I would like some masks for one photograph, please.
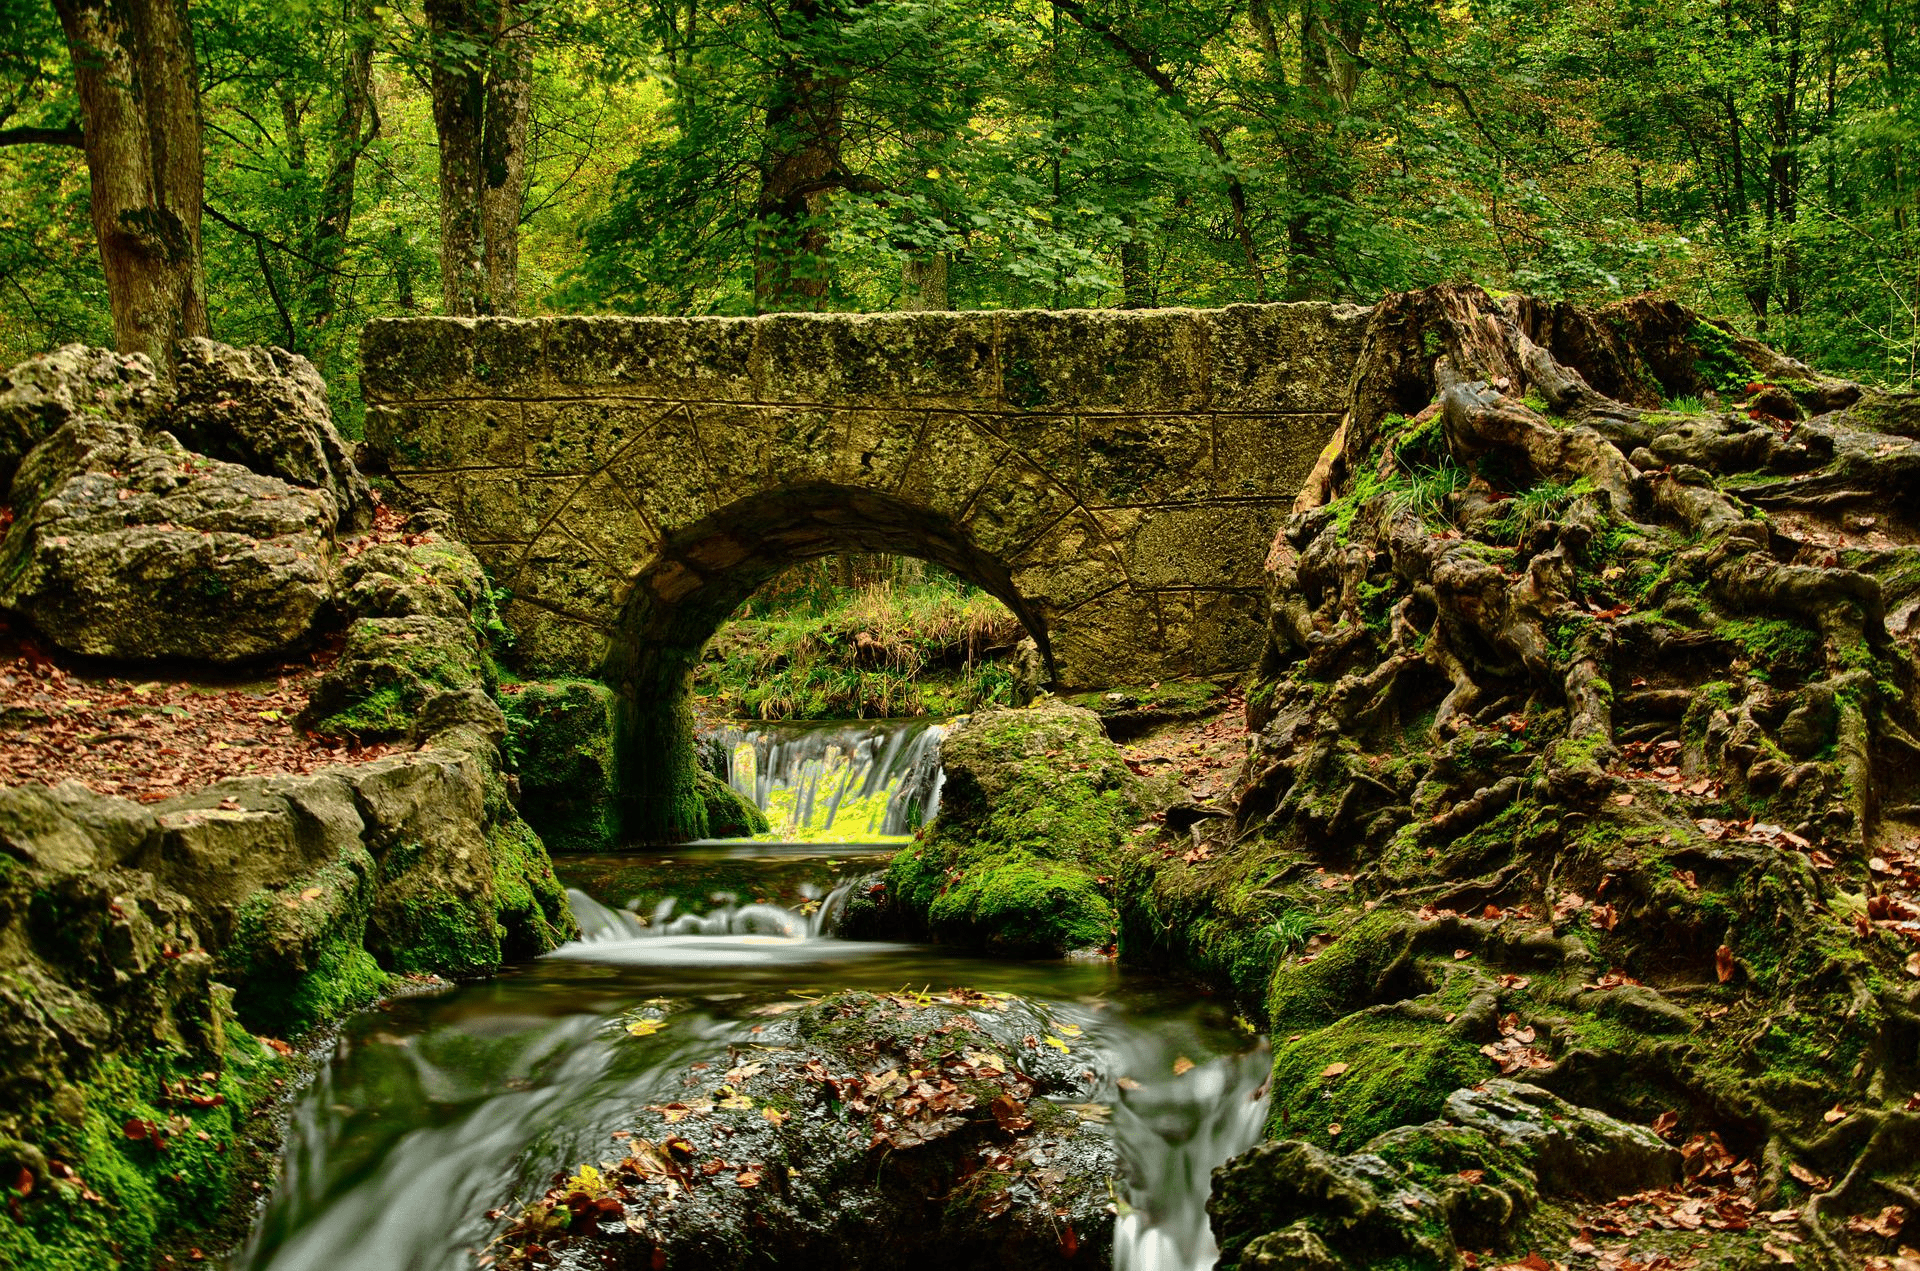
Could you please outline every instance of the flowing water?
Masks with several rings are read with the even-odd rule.
[[[701,738],[712,750],[733,788],[768,813],[774,829],[765,838],[790,841],[869,842],[903,839],[931,819],[938,806],[942,777],[938,748],[945,725],[925,719],[900,720],[762,723],[733,722],[710,727]]]
[[[844,989],[965,988],[1030,997],[1084,1031],[1075,1048],[1100,1078],[1089,1099],[1109,1105],[1124,1178],[1113,1265],[1121,1271],[1199,1271],[1216,1258],[1204,1208],[1211,1169],[1256,1142],[1264,1110],[1265,1048],[1219,1004],[1187,982],[1126,969],[1106,960],[1018,962],[977,958],[929,946],[837,940],[830,933],[839,898],[855,878],[881,866],[895,845],[741,842],[559,861],[584,938],[486,981],[392,1001],[351,1021],[289,1124],[281,1180],[236,1265],[249,1271],[421,1271],[469,1267],[501,1225],[484,1217],[489,1208],[539,1196],[554,1171],[605,1158],[611,1132],[631,1126],[635,1108],[676,1097],[683,1067],[751,1040],[755,1006]],[[923,726],[907,737],[839,735],[780,750],[781,739],[735,742],[779,758],[754,770],[756,785],[785,772],[797,807],[838,805],[825,824],[847,814],[845,792],[892,788],[890,804],[938,737]],[[627,1012],[671,1002],[672,1026],[639,1038],[620,1027]],[[807,771],[834,746],[865,772]],[[937,774],[918,788],[937,797]]]

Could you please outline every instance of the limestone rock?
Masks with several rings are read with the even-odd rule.
[[[497,746],[507,731],[497,709],[445,702],[431,720],[427,711],[443,694],[468,694],[490,686],[490,669],[481,654],[480,635],[498,625],[480,564],[464,545],[434,533],[431,524],[415,517],[404,542],[379,544],[349,557],[341,568],[344,607],[354,616],[342,654],[313,691],[302,723],[315,731],[364,739],[407,739],[420,742],[442,729],[468,723]]]
[[[572,1234],[540,1239],[570,1264],[628,1267],[753,1265],[750,1248],[779,1250],[779,1264],[863,1271],[908,1267],[947,1271],[978,1267],[1027,1269],[1106,1266],[1114,1232],[1109,1183],[1119,1165],[1107,1126],[1066,1106],[1086,1089],[1078,1061],[1059,1074],[1029,1071],[1022,1036],[1053,1031],[1046,1011],[1015,999],[1003,1010],[976,1013],[943,1002],[916,1006],[864,993],[840,993],[770,1022],[756,1036],[751,1068],[728,1079],[733,1096],[700,1115],[668,1122],[659,1108],[634,1109],[628,1160],[644,1169],[677,1138],[694,1161],[736,1161],[724,1174],[695,1172],[693,1185],[672,1192],[623,1167],[606,1168],[620,1213],[572,1224]],[[736,1061],[722,1050],[687,1072],[687,1085],[708,1088]],[[535,1223],[569,1219],[564,1189],[524,1211]],[[923,1088],[901,1083],[910,1065],[927,1067]],[[1004,1158],[995,1169],[978,1168],[983,1151]]]
[[[1600,1197],[1678,1182],[1681,1174],[1681,1154],[1644,1127],[1629,1125],[1597,1111],[1578,1107],[1536,1086],[1502,1078],[1455,1091],[1445,1102],[1445,1116],[1459,1125],[1485,1133],[1496,1144],[1525,1153],[1544,1186],[1559,1192]]]
[[[10,484],[20,463],[33,447],[64,425],[78,418],[142,422],[152,415],[162,396],[150,361],[144,354],[126,355],[72,343],[28,360],[0,373],[0,488]]]
[[[370,489],[333,424],[324,382],[308,359],[274,347],[237,348],[196,337],[181,343],[170,427],[189,448],[301,486],[329,491],[335,498],[341,530],[362,531],[372,524],[374,503]]]
[[[1445,1101],[1446,1120],[1396,1127],[1367,1141],[1354,1153],[1340,1156],[1301,1140],[1269,1141],[1240,1156],[1217,1173],[1209,1210],[1222,1249],[1221,1266],[1284,1271],[1353,1271],[1385,1263],[1427,1267],[1460,1266],[1460,1250],[1516,1247],[1525,1252],[1526,1221],[1547,1197],[1607,1198],[1679,1181],[1680,1154],[1651,1133],[1523,1083],[1496,1078],[1455,1092]]]
[[[26,617],[55,644],[77,654],[133,658],[180,657],[224,664],[284,652],[304,638],[331,591],[327,571],[335,513],[332,496],[190,454],[166,433],[145,439],[132,426],[84,420],[64,425],[30,454],[14,479],[15,524],[0,547],[0,605]]]
[[[1010,953],[1053,953],[1108,944],[1117,918],[1105,882],[1116,874],[1122,840],[1145,814],[1144,793],[1092,711],[1046,701],[1024,710],[991,710],[955,721],[942,741],[941,759],[945,772],[941,807],[930,833],[897,855],[888,876],[889,904],[908,924],[947,942],[988,945]]]

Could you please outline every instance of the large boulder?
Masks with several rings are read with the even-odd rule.
[[[486,693],[494,679],[485,644],[497,634],[498,621],[480,563],[464,545],[444,534],[444,519],[426,513],[407,522],[402,539],[351,552],[340,569],[341,603],[351,618],[341,655],[313,690],[301,723],[312,732],[368,740],[419,740],[449,724],[443,713],[453,707],[496,745],[507,735],[506,721]]]
[[[514,1213],[493,1248],[504,1268],[545,1265],[558,1253],[564,1265],[623,1267],[736,1267],[769,1263],[860,1271],[905,1267],[924,1269],[1104,1267],[1111,1258],[1116,1152],[1106,1124],[1073,1101],[1086,1098],[1085,1056],[1062,1056],[1034,1040],[1058,1032],[1043,1007],[954,993],[921,1000],[841,992],[758,1028],[750,1057],[719,1050],[687,1068],[673,1103],[634,1109],[629,1131],[616,1135],[622,1160],[585,1164],[540,1199]],[[648,1036],[673,1022],[651,1004],[634,1015],[622,1045],[657,1046]]]
[[[283,653],[303,640],[332,591],[328,569],[336,511],[333,496],[189,453],[166,433],[145,437],[132,425],[83,419],[67,423],[32,450],[14,478],[13,499],[18,519],[0,546],[0,605],[26,617],[51,641],[72,653],[123,658],[175,657],[222,663]]]
[[[155,412],[162,396],[151,362],[144,354],[126,355],[72,343],[0,371],[0,489],[10,484],[17,468],[30,450],[64,425],[79,418],[143,422]]]
[[[308,359],[278,348],[226,346],[203,337],[181,342],[169,427],[189,449],[300,485],[333,493],[342,530],[361,531],[372,525],[374,503],[370,487],[352,461],[347,447],[334,427],[324,382]]]
[[[1054,954],[1111,943],[1118,921],[1111,896],[1122,844],[1145,815],[1146,794],[1093,712],[1047,700],[1027,709],[986,711],[954,722],[942,740],[941,759],[945,772],[940,810],[932,826],[896,857],[886,878],[887,902],[909,924],[944,942],[981,946],[1012,954]]]
[[[1386,1264],[1437,1269],[1462,1266],[1461,1251],[1492,1248],[1520,1253],[1529,1248],[1529,1221],[1547,1201],[1575,1196],[1595,1200],[1675,1184],[1681,1177],[1681,1154],[1649,1132],[1520,1082],[1496,1079],[1456,1091],[1445,1102],[1446,1119],[1391,1129],[1342,1156],[1297,1139],[1265,1142],[1217,1171],[1209,1210],[1221,1249],[1221,1268],[1269,1271],[1354,1271]]]

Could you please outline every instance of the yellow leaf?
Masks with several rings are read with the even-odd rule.
[[[1064,1054],[1069,1052],[1070,1048],[1067,1042],[1058,1037],[1049,1035],[1044,1038],[1045,1043],[1057,1049]]]
[[[628,1024],[627,1031],[635,1037],[648,1037],[660,1031],[667,1025],[665,1021],[654,1019],[637,1019]]]
[[[781,1124],[790,1118],[791,1114],[770,1107],[762,1108],[762,1115],[764,1119],[775,1125]]]
[[[1191,1070],[1195,1065],[1194,1061],[1183,1055],[1175,1059],[1172,1066],[1174,1076],[1180,1076]]]

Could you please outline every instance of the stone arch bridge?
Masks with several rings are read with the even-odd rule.
[[[445,508],[509,599],[517,659],[531,672],[606,676],[622,695],[628,770],[644,823],[690,788],[672,773],[691,669],[708,639],[745,598],[787,564],[847,549],[913,555],[941,563],[999,597],[1025,623],[1060,686],[1085,687],[1244,671],[1264,640],[1263,560],[1302,483],[1341,418],[1368,311],[1302,303],[1204,310],[939,313],[691,318],[400,319],[371,322],[362,336],[368,441],[376,459],[406,496]]]

